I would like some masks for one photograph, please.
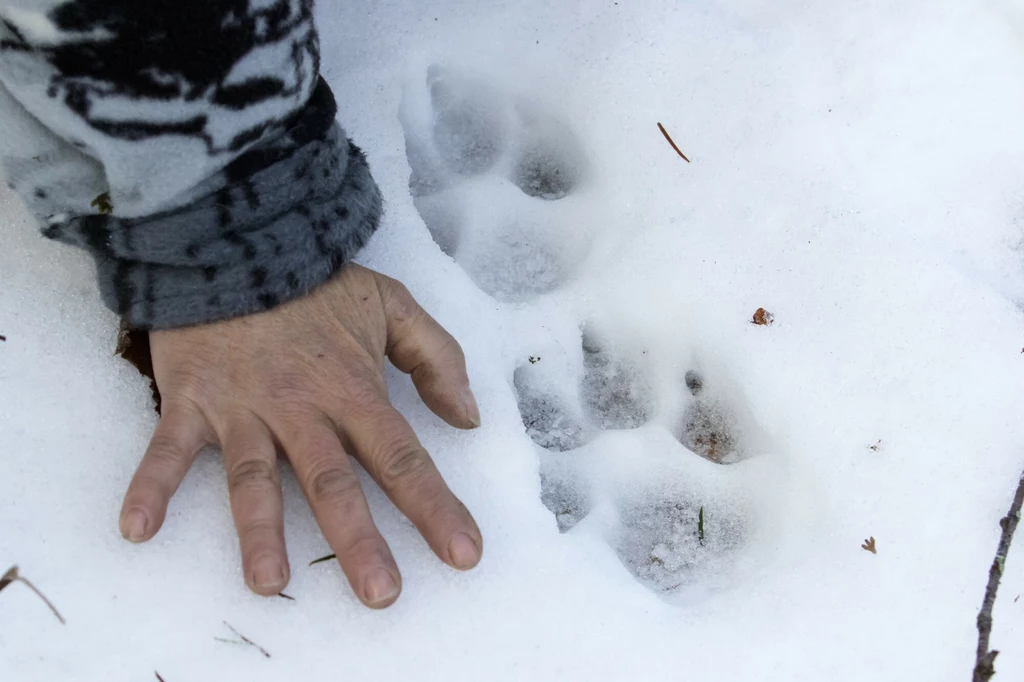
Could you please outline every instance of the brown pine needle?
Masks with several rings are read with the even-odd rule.
[[[682,151],[678,147],[674,142],[662,124],[658,121],[657,126],[671,146],[681,158],[685,160],[688,164],[690,161]]]
[[[239,643],[243,643],[253,647],[260,651],[265,658],[271,658],[271,654],[265,649],[251,640],[244,636],[228,623],[224,620],[224,624],[242,641]],[[223,640],[220,638],[214,638],[220,641],[225,641],[231,643],[231,640]]]
[[[280,597],[288,600],[295,601],[294,597],[292,597],[282,592],[277,595]]]
[[[332,560],[337,558],[335,554],[328,555],[314,560],[309,563],[309,567],[314,565]]]
[[[158,672],[155,672],[155,675],[157,679],[160,682],[165,682],[165,681],[160,675]]]
[[[37,588],[26,578],[20,575],[17,566],[12,566],[0,579],[0,590],[2,590],[13,582],[20,582],[25,585],[37,595],[49,608],[61,623],[66,625],[66,621],[56,608],[42,592]]]

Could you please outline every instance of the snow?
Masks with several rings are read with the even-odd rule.
[[[246,591],[218,458],[205,453],[184,483],[156,540],[136,548],[120,539],[116,522],[121,496],[155,422],[146,382],[113,354],[117,322],[98,302],[87,257],[39,239],[13,195],[0,195],[0,435],[0,571],[15,562],[68,618],[64,628],[29,591],[13,585],[0,594],[0,680],[204,680],[340,679],[353,680],[967,680],[973,667],[977,612],[1005,512],[1024,463],[1024,87],[1024,10],[1010,0],[803,3],[732,0],[666,3],[433,2],[319,3],[324,73],[338,95],[341,119],[368,156],[388,203],[384,227],[362,256],[363,263],[401,279],[464,346],[485,426],[474,433],[454,432],[425,410],[405,376],[389,374],[391,393],[485,533],[485,558],[477,570],[461,575],[440,564],[407,521],[367,482],[374,514],[404,573],[404,595],[385,613],[362,609],[333,564],[304,565],[328,552],[293,478],[285,478],[286,531],[293,568],[288,600],[259,598]],[[996,680],[1024,679],[1024,540],[1017,538],[995,609]],[[273,655],[217,640],[233,637],[224,620]],[[661,121],[692,164],[679,159],[655,126]],[[771,327],[749,323],[759,306],[776,316]],[[869,535],[877,540],[877,556],[860,548]],[[700,508],[705,510],[705,542],[697,538]]]

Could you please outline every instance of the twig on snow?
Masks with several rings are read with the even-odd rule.
[[[271,658],[271,654],[265,649],[251,640],[244,636],[228,623],[224,620],[224,624],[242,641],[240,642],[253,647],[260,651],[267,659]],[[239,643],[229,640],[224,640],[220,638],[214,638],[220,641],[224,641],[230,643]]]
[[[31,590],[46,604],[61,623],[66,625],[66,621],[47,597],[26,578],[20,575],[17,566],[12,566],[0,579],[0,590],[2,590],[14,582],[21,582]]]
[[[674,142],[662,124],[658,121],[657,126],[671,146],[677,153],[680,157],[684,159],[688,164],[690,161],[686,156],[678,147]]]
[[[995,558],[989,572],[989,578],[982,606],[977,618],[977,626],[979,633],[976,662],[973,674],[973,682],[988,682],[994,674],[994,661],[999,652],[989,648],[992,625],[992,613],[1007,554],[1024,505],[1024,474],[1022,474],[1008,514],[999,521],[1002,531]]]

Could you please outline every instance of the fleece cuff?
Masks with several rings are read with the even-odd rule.
[[[178,209],[133,220],[102,213],[74,217],[54,216],[44,233],[47,237],[87,248],[96,258],[100,288],[105,303],[135,328],[157,329],[205,323],[258,312],[303,295],[329,278],[367,242],[379,223],[383,203],[364,156],[334,120],[336,105],[328,86],[321,80],[311,100],[282,135],[245,153],[208,182],[211,192]]]

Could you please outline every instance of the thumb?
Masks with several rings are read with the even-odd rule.
[[[378,284],[387,324],[387,341],[386,354],[397,369],[410,375],[424,403],[436,414],[452,426],[468,429],[480,426],[480,412],[469,384],[463,350],[454,337],[450,334],[419,305],[405,286],[396,280],[377,274]]]

